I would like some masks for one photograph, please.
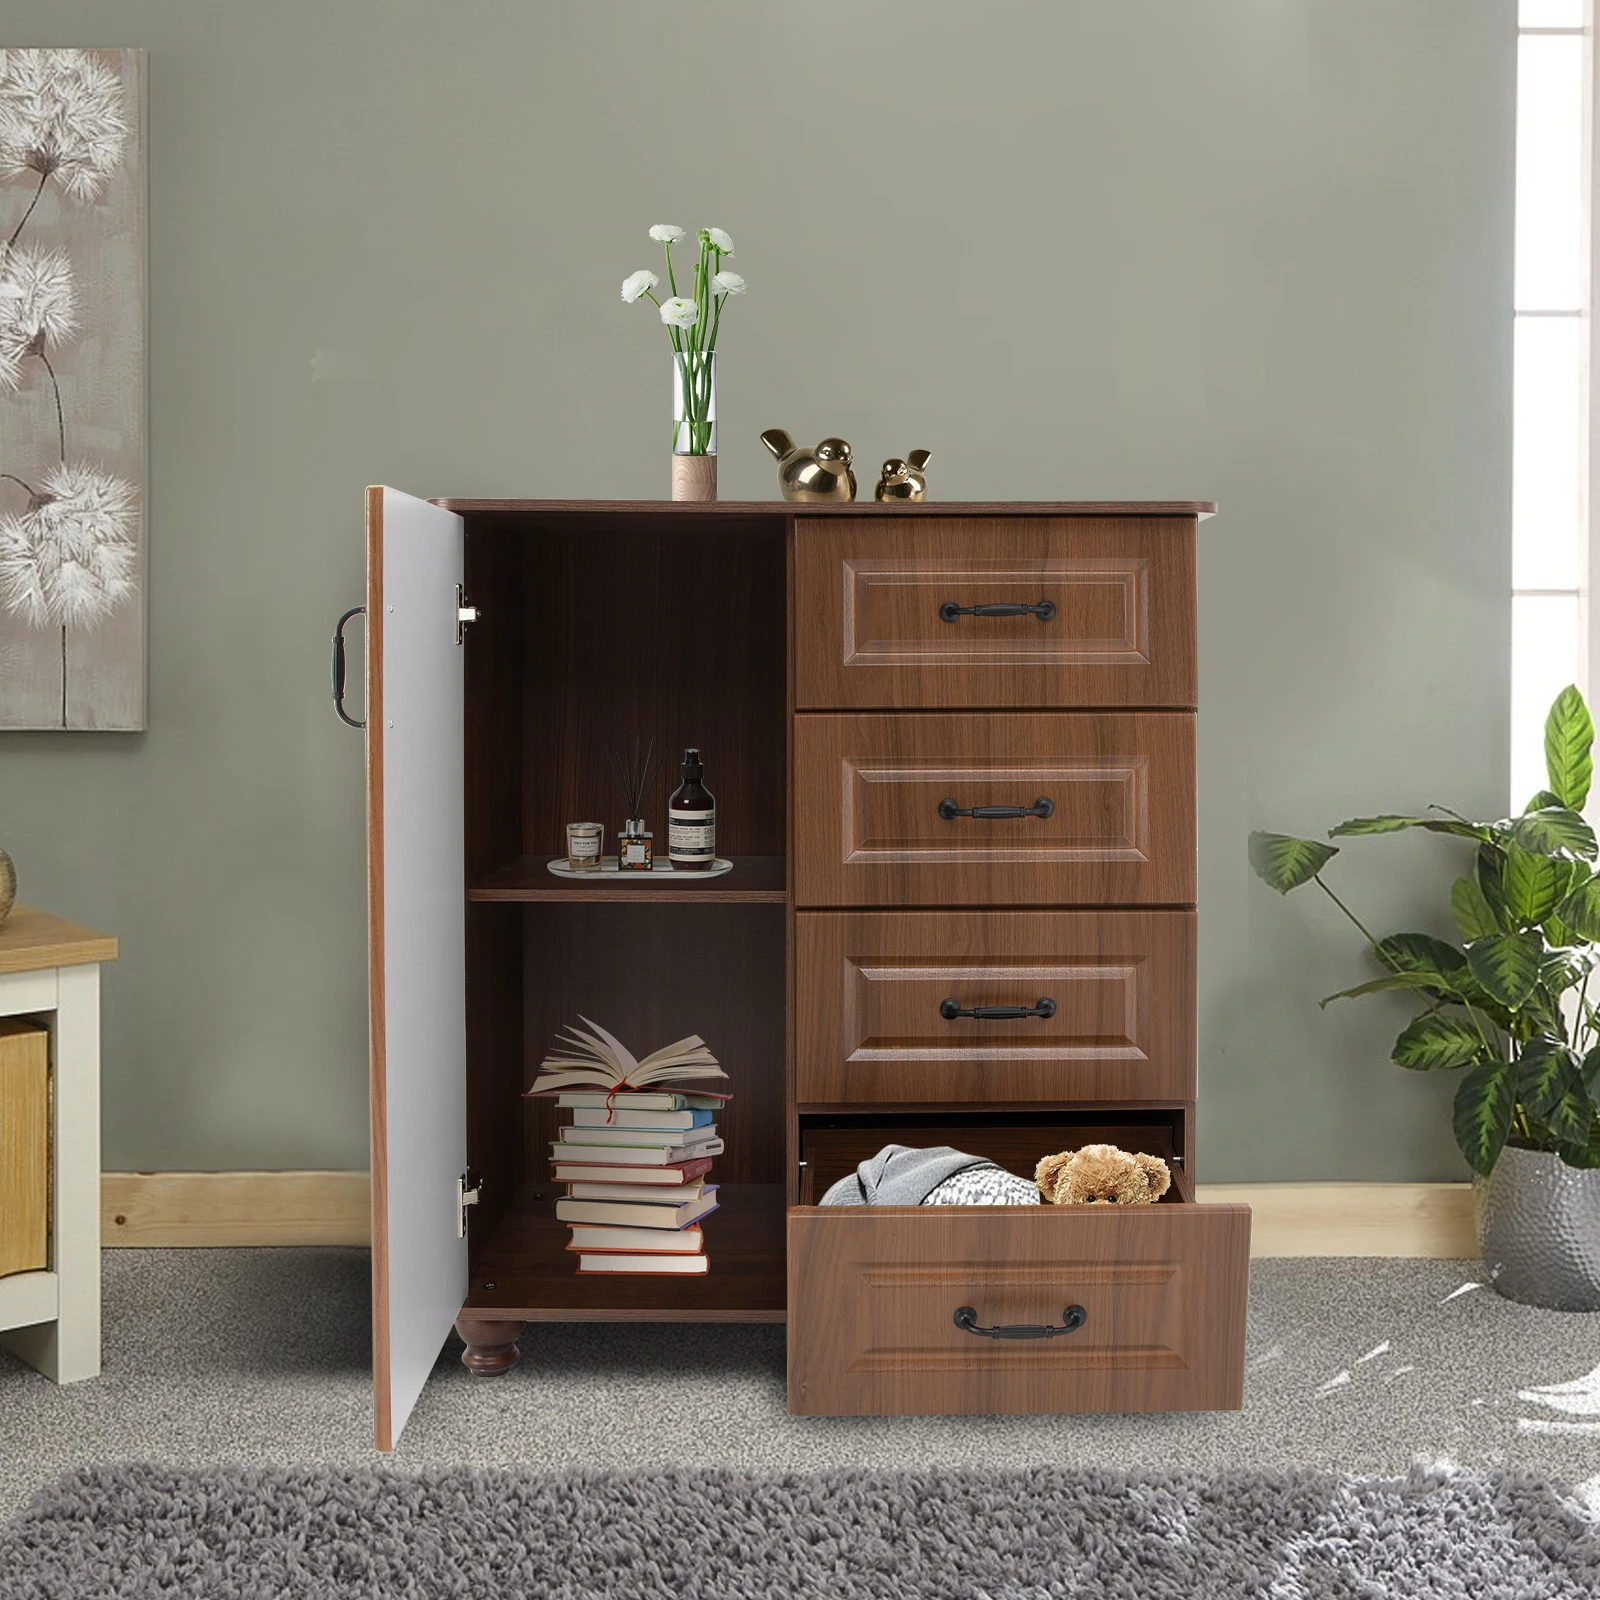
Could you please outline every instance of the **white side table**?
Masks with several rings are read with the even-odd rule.
[[[23,1016],[47,1026],[50,1034],[51,1124],[49,1269],[0,1276],[0,1343],[59,1384],[95,1377],[100,1373],[100,1120],[99,963],[117,958],[116,939],[20,904],[0,927],[0,1016]]]

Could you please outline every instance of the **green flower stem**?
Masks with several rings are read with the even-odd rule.
[[[664,245],[669,283],[673,297],[677,297],[677,291],[671,255],[671,241],[667,240]]]
[[[1317,873],[1313,879],[1360,932],[1376,954],[1378,947],[1378,942],[1371,933]]]

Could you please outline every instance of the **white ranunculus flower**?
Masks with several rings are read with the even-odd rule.
[[[652,272],[643,269],[630,274],[622,283],[621,298],[624,303],[632,304],[659,284],[659,278]]]
[[[675,225],[652,225],[649,230],[649,237],[653,240],[664,243],[681,242],[686,236],[684,230]]]
[[[718,291],[727,294],[736,295],[746,292],[746,281],[740,274],[729,271],[721,271],[714,275],[713,282]]]
[[[719,228],[712,227],[705,230],[706,235],[713,246],[722,254],[731,254],[735,251],[731,238],[728,233]]]
[[[687,329],[694,326],[698,320],[699,308],[694,300],[683,297],[672,297],[663,302],[660,309],[661,319],[665,324]]]

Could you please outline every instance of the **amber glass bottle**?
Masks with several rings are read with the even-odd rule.
[[[703,785],[704,770],[699,749],[686,749],[682,767],[683,784],[669,799],[668,857],[675,871],[710,870],[716,855],[716,814],[714,797]]]

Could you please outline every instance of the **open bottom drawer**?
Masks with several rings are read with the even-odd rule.
[[[1250,1215],[1247,1206],[1175,1204],[1135,1207],[794,1207],[787,1213],[789,1400],[792,1415],[1006,1414],[1238,1409],[1242,1400]],[[1083,1317],[1075,1330],[1050,1337],[990,1337],[959,1326],[956,1313],[966,1307],[978,1328],[1064,1326]]]

